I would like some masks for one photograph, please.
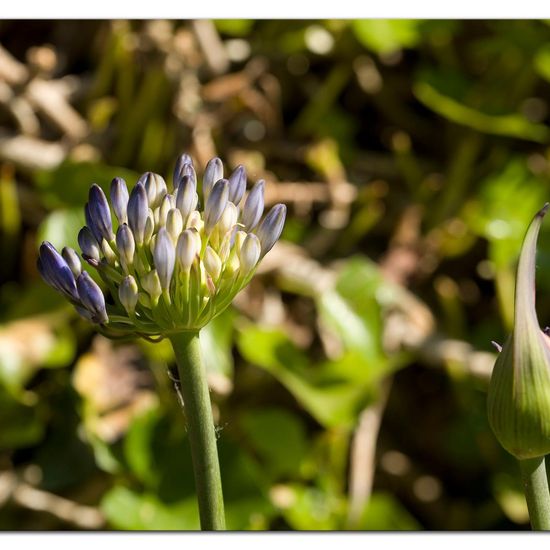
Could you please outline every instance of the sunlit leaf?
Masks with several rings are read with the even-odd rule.
[[[387,54],[403,48],[413,47],[419,42],[421,35],[419,31],[419,26],[422,22],[418,20],[394,19],[362,19],[353,21],[352,26],[354,32],[358,40],[367,48],[377,53],[383,54]]]
[[[153,494],[146,493],[140,494],[124,487],[114,487],[103,497],[101,508],[110,524],[116,529],[135,530],[196,530],[200,529],[196,498],[190,498],[181,502],[169,504],[163,503]]]

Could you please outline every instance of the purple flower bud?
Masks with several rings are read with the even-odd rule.
[[[121,177],[116,177],[111,181],[110,193],[111,203],[114,211],[119,223],[127,223],[127,209],[129,194],[125,181]]]
[[[192,178],[186,175],[182,177],[176,192],[176,206],[180,211],[184,220],[186,220],[190,213],[196,208],[198,201],[198,195],[196,192],[196,181]]]
[[[264,180],[259,180],[254,186],[248,195],[244,205],[244,208],[242,214],[242,223],[248,231],[252,230],[258,223],[262,215],[264,208],[264,188],[265,184]]]
[[[228,178],[229,184],[229,201],[238,206],[242,199],[244,195],[246,188],[246,183],[247,181],[245,168],[241,165],[239,165]]]
[[[89,227],[85,226],[80,230],[78,237],[78,242],[81,249],[83,258],[93,265],[97,265],[100,260],[100,248],[98,242],[92,233]]]
[[[189,166],[193,169],[193,163],[192,159],[189,154],[183,153],[177,159],[173,174],[173,180],[174,188],[176,187],[181,178],[184,174],[184,166]]]
[[[106,310],[104,296],[100,288],[93,280],[85,270],[79,276],[76,281],[78,291],[82,305],[91,313],[91,319],[96,323],[102,324],[107,322],[108,318]]]
[[[77,302],[79,299],[73,273],[65,260],[49,242],[45,241],[40,247],[38,265],[39,270],[44,279],[48,284],[64,294],[70,299]]]
[[[153,252],[154,264],[157,271],[162,290],[168,290],[169,288],[175,264],[175,250],[173,242],[166,229],[164,227],[159,230],[156,236],[155,246]]]
[[[81,306],[75,305],[75,308],[78,314],[87,321],[93,322],[93,317],[92,313],[83,307]]]
[[[208,162],[204,173],[202,190],[205,202],[214,186],[217,181],[223,178],[223,166],[222,162],[219,158],[215,157]]]
[[[102,189],[97,184],[93,184],[89,190],[88,211],[92,230],[98,241],[99,241],[99,234],[109,242],[113,240],[114,236],[112,228],[112,223],[111,214],[108,201]]]
[[[162,199],[167,192],[167,187],[164,179],[159,175],[151,172],[147,172],[139,178],[138,183],[142,183],[144,185],[147,195],[148,203],[151,208],[154,208],[159,205]]]
[[[91,213],[88,202],[86,203],[84,208],[86,224],[93,236],[97,243],[102,241],[103,237],[94,221],[93,215]]]
[[[78,255],[75,250],[69,247],[64,247],[62,250],[62,255],[74,276],[74,277],[78,277],[80,274],[82,269],[80,260]]]
[[[144,185],[138,182],[132,191],[129,198],[127,211],[128,219],[128,223],[134,235],[137,244],[142,245],[144,241],[144,236],[146,223],[149,210],[147,195]]]
[[[176,190],[185,176],[189,177],[196,185],[197,179],[195,170],[192,164],[184,164],[181,168],[179,173],[176,179],[174,179],[174,190]]]
[[[135,249],[135,242],[133,234],[127,224],[123,224],[117,229],[116,240],[116,244],[121,261],[126,268],[133,264]]]
[[[272,248],[279,238],[283,229],[286,216],[286,206],[283,204],[278,204],[273,207],[259,226],[256,232],[261,244],[262,252],[262,257]]]
[[[204,218],[205,230],[207,234],[210,234],[217,222],[218,222],[224,211],[228,201],[229,191],[229,184],[228,180],[222,179],[217,181],[207,199],[204,211]]]

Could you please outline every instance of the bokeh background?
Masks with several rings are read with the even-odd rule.
[[[176,156],[186,150],[201,164],[218,154],[229,169],[244,163],[252,180],[267,179],[267,203],[285,202],[290,210],[282,240],[267,257],[249,288],[202,335],[217,423],[229,529],[313,530],[322,529],[456,530],[527,529],[528,519],[515,462],[496,442],[486,420],[486,388],[495,356],[489,341],[503,341],[512,321],[514,272],[521,239],[531,217],[550,196],[550,26],[543,21],[299,21],[204,20],[198,21],[1,21],[0,32],[0,530],[197,529],[198,520],[184,419],[174,390],[173,359],[169,345],[107,341],[40,280],[35,267],[37,245],[42,239],[75,246],[89,184],[96,182],[105,188],[116,174],[133,184],[141,172],[155,170],[169,179]],[[550,224],[545,225],[540,238],[538,279],[539,319],[550,323]]]

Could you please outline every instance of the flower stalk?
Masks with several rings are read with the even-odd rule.
[[[177,362],[187,424],[187,428],[191,449],[198,503],[200,520],[202,530],[225,530],[224,506],[219,463],[217,449],[215,429],[212,414],[209,391],[204,367],[201,358],[199,332],[183,332],[169,336],[172,344]]]
[[[550,497],[544,457],[538,457],[536,458],[519,460],[524,489],[531,525],[533,530],[550,530]]]

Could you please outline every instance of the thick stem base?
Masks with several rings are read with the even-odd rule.
[[[524,489],[531,523],[533,530],[550,530],[550,495],[544,457],[545,456],[531,459],[520,460],[520,465]]]

